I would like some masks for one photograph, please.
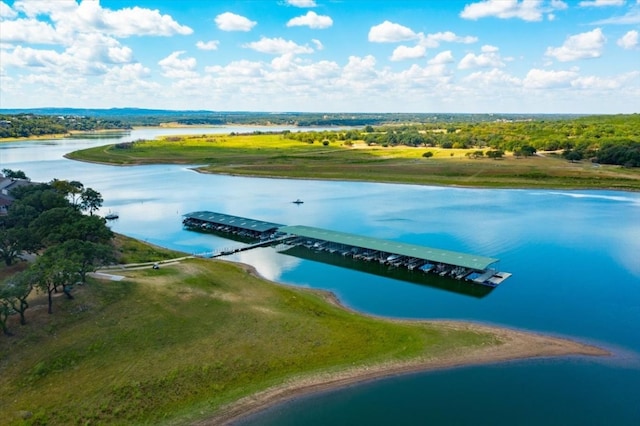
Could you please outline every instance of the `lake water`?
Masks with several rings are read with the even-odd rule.
[[[173,133],[221,133],[257,130],[253,128],[158,129],[137,130],[113,139],[68,139],[0,144],[0,167],[24,171],[33,181],[49,181],[54,178],[78,180],[100,192],[106,200],[101,213],[118,212],[121,218],[111,224],[115,231],[159,245],[192,253],[242,246],[241,242],[182,230],[182,214],[198,210],[208,210],[291,225],[307,225],[500,258],[499,268],[514,275],[502,285],[491,292],[468,291],[468,284],[445,282],[435,277],[417,280],[409,273],[390,277],[373,267],[357,269],[317,261],[300,254],[296,256],[278,253],[268,247],[240,253],[230,258],[254,265],[263,276],[279,282],[334,291],[345,304],[364,312],[393,317],[464,319],[565,336],[604,346],[616,354],[608,359],[573,358],[532,360],[395,377],[306,397],[273,408],[239,423],[245,425],[416,425],[431,424],[580,425],[595,424],[640,425],[640,194],[613,191],[493,190],[305,180],[261,179],[199,174],[184,166],[151,166],[117,167],[73,162],[62,157],[66,152],[91,146]],[[305,201],[300,205],[290,203],[297,197]]]

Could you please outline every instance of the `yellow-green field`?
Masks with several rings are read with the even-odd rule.
[[[486,187],[590,188],[640,190],[640,169],[615,166],[598,165],[588,162],[569,162],[552,153],[526,157],[516,157],[508,152],[503,159],[475,158],[466,156],[477,149],[450,149],[397,146],[391,147],[369,146],[360,141],[350,146],[341,141],[333,141],[326,146],[319,142],[311,144],[285,138],[283,135],[256,135],[204,135],[162,138],[154,141],[138,142],[125,149],[112,145],[73,152],[67,156],[73,159],[123,165],[169,163],[198,165],[201,172],[255,176],[293,178],[332,179],[422,184],[451,185]],[[422,156],[427,152],[434,154],[429,159]]]

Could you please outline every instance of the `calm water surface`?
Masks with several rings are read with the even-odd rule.
[[[606,359],[575,358],[525,361],[481,367],[463,368],[392,378],[307,397],[276,407],[239,423],[246,425],[313,425],[532,424],[584,425],[593,424],[640,425],[640,194],[606,191],[480,190],[403,185],[245,178],[199,174],[184,166],[152,166],[116,167],[81,163],[63,159],[63,153],[86,147],[171,133],[185,133],[185,129],[138,130],[114,140],[71,139],[0,145],[0,167],[23,170],[32,180],[75,179],[101,192],[105,200],[102,214],[113,210],[121,216],[112,226],[115,231],[170,248],[195,253],[239,246],[240,242],[182,230],[181,215],[196,210],[209,210],[292,225],[308,225],[501,258],[500,269],[515,274],[504,285],[486,294],[471,292],[463,285],[422,278],[420,283],[409,273],[391,278],[372,267],[356,269],[322,262],[300,255],[280,254],[269,248],[240,253],[230,259],[252,264],[267,278],[290,284],[333,290],[345,304],[362,311],[392,317],[466,319],[561,335],[599,344],[613,350],[616,356]],[[194,133],[243,131],[242,128],[189,129]],[[290,202],[299,198],[306,202],[298,206]]]

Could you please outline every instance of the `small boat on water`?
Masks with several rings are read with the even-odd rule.
[[[304,203],[305,202],[299,199],[296,199],[296,200],[291,203],[297,204],[299,205]]]
[[[111,213],[111,212],[106,215],[105,214],[105,219],[108,220],[114,220],[119,218],[119,215],[116,213]]]

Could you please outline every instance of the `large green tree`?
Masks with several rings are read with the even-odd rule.
[[[12,276],[0,283],[0,298],[12,308],[12,310],[20,315],[20,323],[25,326],[26,322],[25,313],[29,306],[27,297],[31,294],[32,290],[39,279],[35,269],[28,269]]]
[[[86,211],[91,215],[101,207],[104,200],[99,192],[91,188],[85,188],[80,196],[80,206],[81,210]]]
[[[48,298],[48,313],[53,314],[53,294],[70,286],[77,282],[79,276],[76,266],[72,260],[67,258],[64,250],[58,249],[58,246],[54,246],[38,257],[33,266],[39,278],[35,286],[37,290],[47,294]],[[72,298],[68,292],[64,291],[68,298]]]

